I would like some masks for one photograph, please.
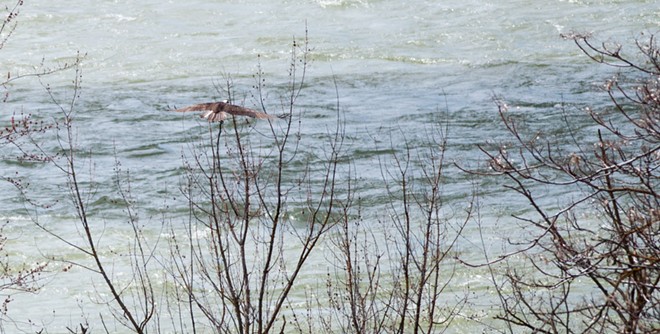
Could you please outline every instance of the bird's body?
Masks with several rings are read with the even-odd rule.
[[[260,119],[274,119],[278,117],[251,109],[227,103],[228,102],[211,102],[207,103],[204,103],[192,105],[184,108],[176,109],[177,112],[202,111],[200,117],[207,119],[210,122],[222,122],[230,115],[241,116],[245,116]]]

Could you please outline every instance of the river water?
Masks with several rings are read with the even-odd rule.
[[[561,132],[561,107],[576,115],[586,106],[602,107],[606,103],[597,87],[615,71],[589,61],[572,42],[563,40],[559,34],[574,31],[591,33],[599,40],[619,41],[633,51],[633,40],[643,32],[656,32],[660,27],[660,2],[651,0],[617,1],[612,0],[492,1],[465,0],[425,1],[357,0],[227,1],[56,1],[34,0],[21,5],[15,32],[0,51],[0,72],[25,75],[72,62],[78,52],[85,55],[82,62],[82,88],[76,108],[76,142],[84,156],[81,168],[92,175],[97,186],[90,198],[93,218],[103,222],[107,240],[123,240],[125,215],[113,199],[112,180],[116,159],[132,176],[132,192],[143,218],[147,235],[161,233],[161,222],[185,218],[187,205],[180,192],[182,154],[189,151],[191,141],[202,142],[209,129],[190,115],[183,117],[168,111],[174,106],[228,98],[218,88],[231,75],[235,100],[249,107],[258,107],[252,97],[255,73],[260,69],[266,82],[265,106],[277,111],[287,82],[292,41],[302,42],[306,35],[312,52],[299,107],[304,111],[301,133],[307,138],[303,149],[320,150],[327,144],[321,138],[335,125],[337,100],[346,129],[346,151],[365,198],[365,212],[375,216],[384,207],[381,161],[390,161],[392,151],[398,152],[406,141],[413,146],[428,144],[428,130],[439,124],[448,124],[448,159],[464,166],[478,166],[485,159],[476,146],[506,139],[492,97],[502,97],[530,128],[557,134]],[[7,223],[4,231],[9,239],[5,249],[13,258],[31,263],[44,260],[44,255],[78,256],[70,247],[37,229],[32,220],[49,224],[59,233],[75,233],[74,215],[61,177],[39,164],[13,162],[16,150],[9,145],[0,146],[2,177],[10,177],[17,172],[31,181],[29,195],[54,206],[37,210],[31,209],[8,182],[0,183],[0,221]],[[105,309],[94,303],[95,284],[101,283],[87,271],[74,268],[71,272],[49,275],[40,293],[13,295],[4,329],[8,332],[48,327],[50,332],[61,332],[83,316],[93,319]],[[3,128],[13,113],[30,113],[47,122],[61,116],[43,87],[48,84],[57,100],[64,102],[72,96],[73,71],[65,71],[41,78],[27,77],[7,84],[8,99],[0,105],[0,118]],[[506,226],[512,210],[525,210],[512,194],[503,193],[500,182],[479,181],[483,214],[486,220]],[[450,210],[461,211],[474,187],[470,177],[452,166],[447,168],[444,190]],[[463,320],[452,332],[474,332],[482,324]],[[584,117],[575,117],[576,128],[588,127]],[[326,268],[323,256],[314,259],[313,267]],[[478,274],[464,273],[465,279],[479,282]],[[48,149],[57,149],[55,143],[41,143]],[[13,1],[2,1],[3,7],[13,5]],[[496,244],[502,236],[491,236]],[[118,275],[128,269],[117,267]]]

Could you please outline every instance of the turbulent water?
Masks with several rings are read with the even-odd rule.
[[[266,81],[265,107],[278,112],[288,77],[292,43],[308,41],[311,52],[299,108],[304,112],[303,133],[310,149],[321,150],[326,143],[321,138],[335,125],[337,102],[346,128],[346,151],[361,184],[367,212],[383,206],[381,164],[406,143],[422,145],[435,124],[448,124],[448,158],[463,166],[476,166],[485,159],[476,146],[501,141],[504,135],[493,97],[505,98],[511,108],[531,129],[542,129],[550,135],[560,133],[562,108],[576,115],[587,105],[598,107],[606,103],[597,87],[615,71],[589,61],[572,42],[561,39],[560,34],[574,31],[592,33],[597,40],[619,41],[634,52],[633,41],[641,32],[656,32],[660,27],[660,5],[657,1],[571,0],[535,1],[479,1],[475,0],[415,1],[304,0],[282,1],[48,1],[26,1],[20,9],[16,28],[0,51],[0,71],[17,77],[72,63],[77,53],[84,55],[81,67],[82,87],[75,114],[76,142],[83,156],[81,168],[92,175],[97,186],[92,202],[94,218],[104,222],[108,240],[122,240],[122,215],[111,189],[116,159],[131,174],[133,194],[146,221],[154,221],[152,235],[160,233],[160,217],[185,217],[186,204],[181,198],[182,153],[190,149],[189,142],[203,140],[208,128],[194,118],[168,112],[172,107],[227,98],[221,91],[227,77],[233,78],[234,99],[249,107],[259,107],[253,97],[254,76],[260,69]],[[0,146],[2,177],[12,177],[16,171],[32,180],[29,194],[54,205],[35,214],[9,183],[0,183],[0,221],[7,222],[5,231],[10,239],[5,250],[15,257],[29,261],[43,261],[42,254],[75,255],[71,248],[37,230],[31,220],[54,221],[60,233],[76,232],[65,187],[38,163],[14,163],[15,147]],[[62,329],[64,324],[77,323],[81,313],[76,304],[85,303],[88,314],[93,312],[88,298],[95,290],[86,270],[51,277],[41,293],[16,296],[8,315],[29,329],[29,320]],[[72,95],[73,71],[63,71],[39,79],[28,76],[6,85],[7,101],[0,105],[0,124],[3,128],[14,113],[31,113],[35,118],[50,121],[62,115],[45,90],[47,85],[64,107]],[[448,168],[445,190],[449,203],[458,209],[473,189],[469,177],[455,168]],[[502,205],[501,185],[487,180],[481,184],[485,217],[508,217],[513,207]],[[587,127],[583,116],[572,119],[576,128]],[[472,325],[462,323],[456,331],[470,332]],[[58,149],[55,142],[44,142],[46,149]],[[2,1],[3,6],[13,6],[13,1]],[[313,265],[325,269],[322,261]]]

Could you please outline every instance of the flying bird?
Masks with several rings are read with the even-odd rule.
[[[258,119],[273,119],[286,117],[286,115],[280,116],[275,116],[271,115],[251,109],[231,104],[226,101],[221,102],[213,102],[197,104],[174,110],[178,112],[203,111],[199,116],[206,119],[210,122],[222,122],[230,115],[241,116],[245,116]]]
[[[174,110],[174,111],[179,112],[202,111],[199,117],[207,119],[210,122],[219,122],[219,131],[216,140],[216,147],[215,145],[216,154],[219,158],[219,142],[222,131],[222,126],[228,115],[237,116],[245,116],[258,119],[266,119],[271,120],[279,118],[284,119],[288,118],[290,114],[284,114],[276,116],[268,114],[251,109],[231,104],[227,100],[220,102],[212,102],[197,104]]]

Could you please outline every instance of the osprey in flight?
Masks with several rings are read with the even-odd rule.
[[[204,118],[211,122],[223,122],[229,115],[242,116],[246,116],[258,119],[273,119],[286,117],[286,115],[280,116],[275,116],[243,107],[227,103],[227,101],[221,102],[213,102],[197,104],[174,110],[178,112],[203,111],[199,117]]]

